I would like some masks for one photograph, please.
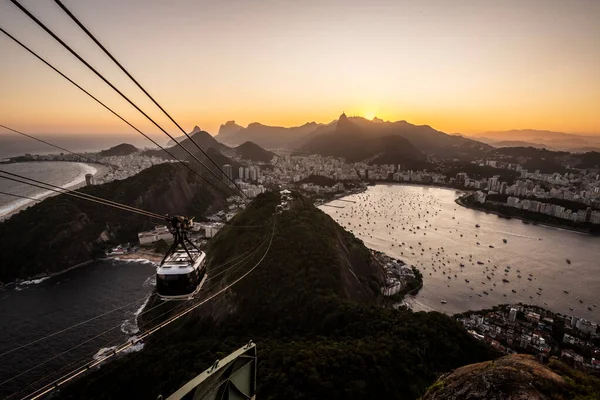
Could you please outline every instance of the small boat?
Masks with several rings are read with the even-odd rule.
[[[441,299],[441,304],[446,304],[447,302],[448,301],[442,300]]]
[[[489,245],[489,248],[494,248],[494,246],[493,245]]]
[[[514,289],[511,290],[513,291],[511,292],[516,293],[516,290]]]
[[[484,265],[484,262],[480,261],[477,261],[477,264],[482,265]]]
[[[484,291],[482,292],[486,295],[490,294],[486,291]]]
[[[567,258],[566,260],[567,264],[571,264],[571,260]]]
[[[467,283],[471,282],[467,279],[465,279],[465,282]]]
[[[503,280],[504,283],[509,283],[509,280],[505,278]]]
[[[507,243],[507,239],[502,239],[503,241],[503,243]]]
[[[566,294],[569,294],[569,292],[565,290],[562,291]]]
[[[476,228],[480,228],[480,225],[478,224],[475,225]]]

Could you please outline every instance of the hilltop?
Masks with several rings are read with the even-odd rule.
[[[176,144],[181,142],[187,139],[187,136],[183,135],[176,137],[175,136],[175,140],[171,139],[168,141],[166,146],[169,147],[175,146]],[[196,124],[193,129],[188,135],[192,136],[197,133],[202,132],[202,131]]]
[[[211,148],[219,150],[227,147],[220,143],[214,138],[214,137],[207,132],[201,130],[196,126],[193,131],[189,134],[193,141],[201,147],[205,151]],[[170,147],[166,148],[179,159],[186,159],[190,158],[189,154],[182,149],[182,145],[184,147],[197,156],[202,156],[202,153],[199,151],[191,140],[184,136],[177,139],[178,144],[174,144]],[[161,150],[145,150],[144,155],[161,157],[169,159],[173,158]]]
[[[0,281],[7,283],[15,279],[58,272],[101,255],[109,246],[130,241],[137,242],[137,232],[164,222],[66,195],[58,195],[47,199],[20,212],[0,224],[0,240],[4,246],[0,256]],[[174,213],[185,213],[192,216],[201,216],[226,206],[225,196],[201,180],[179,164],[166,163],[151,167],[128,179],[115,181],[101,185],[84,187],[78,191],[161,214]]]
[[[241,276],[262,257],[273,232],[270,250],[255,270],[233,288],[147,343],[143,351],[112,362],[58,393],[63,398],[156,398],[159,394],[167,395],[222,356],[251,340],[257,343],[259,355],[258,392],[263,399],[349,399],[392,398],[415,399],[442,373],[467,363],[483,361],[495,356],[487,346],[473,339],[456,321],[440,313],[416,313],[403,309],[386,308],[379,289],[382,282],[381,269],[362,242],[305,198],[294,193],[290,210],[276,215],[272,212],[281,200],[279,194],[269,192],[259,196],[229,223],[234,227],[224,227],[207,245],[209,277],[224,262],[246,255],[250,257],[242,266],[212,282],[217,289]]]
[[[269,162],[274,158],[275,154],[271,152],[264,149],[258,145],[252,142],[248,141],[235,148],[235,152],[237,156],[245,160],[249,160],[257,162]]]
[[[428,390],[421,400],[450,400],[459,399],[482,400],[541,400],[594,399],[600,392],[600,379],[572,369],[559,361],[551,361],[549,365],[541,365],[533,356],[518,354],[503,357],[496,360],[464,366],[442,376]]]
[[[136,148],[136,147],[130,144],[124,143],[102,151],[98,153],[100,157],[119,156],[124,156],[136,153],[140,150]]]
[[[576,154],[563,151],[556,151],[528,146],[530,147],[506,147],[497,149],[490,153],[490,155],[506,161],[518,163],[530,171],[540,170],[543,173],[551,173],[556,172],[563,173],[567,172],[569,168],[594,169],[600,169],[600,153],[592,151],[580,154]]]
[[[328,153],[336,152],[337,156],[344,157],[353,161],[360,161],[371,158],[377,163],[405,163],[409,161],[424,161],[425,155],[437,158],[470,158],[474,155],[490,151],[491,147],[485,144],[459,136],[449,135],[434,129],[426,125],[417,126],[404,121],[393,122],[373,121],[358,117],[348,117],[342,114],[336,123],[320,128],[299,148],[299,152],[332,155]],[[339,150],[331,149],[335,143]],[[418,165],[409,167],[418,169]]]

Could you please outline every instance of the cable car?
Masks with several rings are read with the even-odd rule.
[[[187,252],[184,250],[178,250],[169,255],[163,264],[158,267],[157,272],[156,286],[157,294],[164,300],[186,300],[194,296],[200,289],[206,279],[206,253],[194,250]]]
[[[206,272],[206,254],[195,246],[189,239],[187,235],[193,225],[192,220],[185,217],[178,216],[168,219],[171,225],[169,229],[174,237],[174,242],[157,269],[156,278],[156,291],[159,297],[163,300],[186,300],[190,299],[199,292],[207,277]]]

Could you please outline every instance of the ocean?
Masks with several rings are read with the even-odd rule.
[[[6,398],[11,395],[19,399],[41,384],[45,384],[99,355],[124,342],[137,331],[137,316],[142,310],[154,288],[155,265],[147,261],[122,261],[105,259],[54,277],[24,283],[0,291],[0,398]],[[30,343],[27,347],[19,348]]]
[[[600,237],[539,225],[526,224],[517,219],[508,219],[459,206],[454,200],[461,194],[451,189],[406,185],[377,185],[362,193],[349,196],[320,208],[364,241],[367,247],[384,252],[417,267],[424,275],[424,286],[416,296],[407,298],[407,303],[415,310],[434,310],[450,314],[476,309],[489,308],[497,304],[522,302],[542,306],[552,311],[582,317],[600,323],[600,264],[599,260]]]
[[[32,133],[34,136],[53,144],[77,153],[90,152],[98,152],[123,143],[129,143],[139,148],[151,147],[155,147],[150,141],[137,134],[82,134],[78,135],[56,134],[38,134]],[[34,154],[59,154],[61,151],[51,146],[0,128],[0,160],[23,155],[27,153]],[[168,141],[166,136],[159,136],[150,134],[158,143],[162,144]]]
[[[29,162],[5,164],[0,164],[0,171],[6,171],[55,185],[65,188],[73,187],[85,181],[85,177],[86,173],[97,174],[97,169],[91,165],[73,162],[60,162],[56,161],[49,162],[41,161],[39,162]],[[13,194],[29,197],[35,199],[39,199],[49,195],[56,195],[54,191],[41,189],[37,187],[0,178],[0,191]],[[21,207],[35,203],[35,201],[3,194],[0,194],[0,219]]]

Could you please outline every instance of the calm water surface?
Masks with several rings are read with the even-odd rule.
[[[346,228],[351,230],[371,248],[385,252],[419,268],[424,276],[424,286],[418,295],[406,301],[416,310],[436,310],[447,313],[486,308],[502,303],[520,302],[542,306],[554,311],[600,321],[600,238],[557,228],[526,224],[516,219],[508,219],[459,206],[454,201],[461,193],[449,189],[403,185],[376,185],[363,193],[349,196],[321,208]],[[567,257],[572,261],[570,265],[566,262]]]
[[[130,262],[110,260],[102,260],[49,279],[37,284],[22,285],[0,291],[0,399],[19,393],[11,398],[21,398],[40,383],[46,383],[90,360],[102,350],[124,342],[137,330],[136,318],[154,287],[155,266],[148,262]],[[73,328],[21,349],[19,347],[73,326]]]

